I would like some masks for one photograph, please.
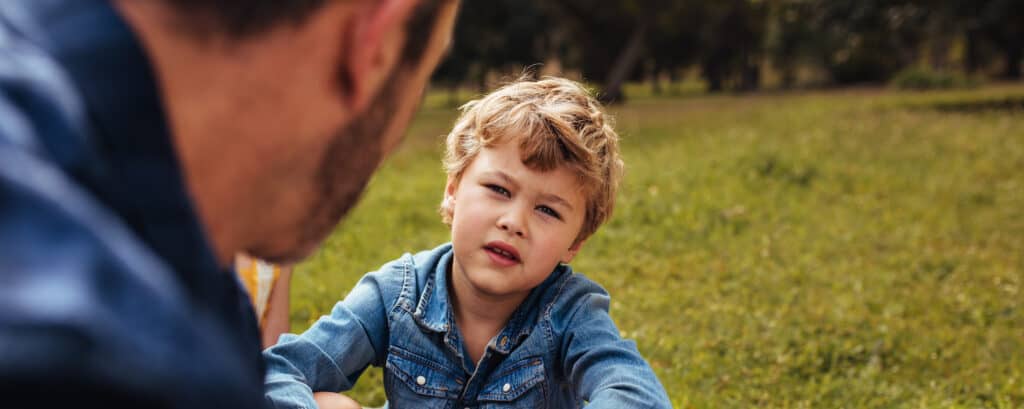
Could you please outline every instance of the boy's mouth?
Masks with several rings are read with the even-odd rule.
[[[514,264],[520,262],[520,256],[514,247],[502,242],[496,241],[487,244],[484,248],[494,257],[497,257],[501,261],[505,261],[510,264]]]

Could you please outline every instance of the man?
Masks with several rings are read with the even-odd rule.
[[[352,205],[381,159],[396,146],[412,115],[431,72],[449,42],[458,0],[118,0],[25,0],[0,3],[0,407],[262,407],[260,343],[252,311],[229,267],[238,251],[280,263],[298,260],[313,250]]]

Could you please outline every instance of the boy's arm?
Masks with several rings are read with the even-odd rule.
[[[586,286],[592,288],[575,291],[573,306],[563,340],[564,370],[580,398],[589,402],[586,408],[672,408],[667,395],[652,369],[638,351],[635,342],[621,338],[618,330],[608,313],[609,297],[599,286],[591,284]]]
[[[261,330],[261,338],[263,347],[266,348],[275,344],[281,335],[289,331],[290,282],[293,268],[291,265],[280,266],[280,274],[274,282],[268,298],[264,320]]]
[[[316,408],[313,392],[327,391],[334,392],[351,389],[357,379],[370,363],[383,361],[383,354],[386,349],[387,331],[385,294],[381,281],[389,278],[382,273],[386,268],[378,272],[365,275],[344,300],[336,304],[330,315],[321,317],[310,329],[300,335],[284,334],[276,345],[263,352],[267,367],[265,382],[268,403],[277,408]]]

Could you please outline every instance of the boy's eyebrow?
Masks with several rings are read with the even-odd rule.
[[[543,193],[539,195],[542,200],[560,205],[571,211],[574,210],[573,206],[565,199],[555,194]],[[484,175],[497,178],[510,185],[514,188],[518,188],[519,184],[510,176],[499,170],[494,170],[496,171],[485,172]]]
[[[493,171],[485,172],[484,175],[494,177],[500,179],[505,183],[509,184],[513,187],[518,188],[519,184],[515,180],[505,173],[499,170],[495,170]]]
[[[546,201],[553,202],[562,206],[566,208],[571,211],[574,210],[573,206],[566,200],[559,196],[554,194],[548,194],[544,193],[546,194],[541,194],[541,198]]]

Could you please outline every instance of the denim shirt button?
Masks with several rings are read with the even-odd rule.
[[[508,392],[510,391],[511,387],[512,386],[508,383],[505,383],[502,388],[502,391],[507,393]]]
[[[424,376],[418,376],[416,379],[416,383],[421,386],[425,384],[426,382],[426,380]]]

